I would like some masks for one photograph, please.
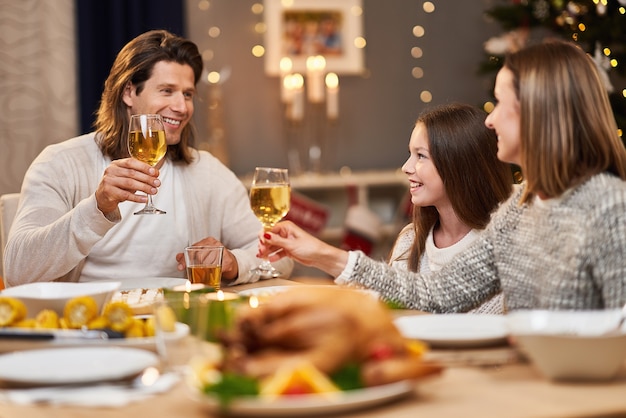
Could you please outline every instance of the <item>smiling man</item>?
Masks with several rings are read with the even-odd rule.
[[[254,281],[260,279],[249,272],[256,264],[257,236],[262,227],[251,210],[245,187],[232,172],[209,153],[194,148],[194,132],[190,123],[194,110],[194,99],[203,64],[196,44],[161,29],[142,34],[128,43],[119,53],[106,80],[95,125],[95,131],[48,147],[35,159],[24,178],[21,201],[5,250],[5,282],[9,286],[38,281],[80,281],[146,279],[146,288],[151,277],[184,277],[183,248],[190,244],[225,245],[222,275],[223,285]],[[129,121],[132,114],[160,114],[164,122],[168,147],[167,155],[154,167],[129,157],[127,142]],[[165,210],[163,215],[133,215],[147,200],[146,194],[153,195],[155,205]],[[287,274],[293,269],[293,262],[287,259],[279,269]]]

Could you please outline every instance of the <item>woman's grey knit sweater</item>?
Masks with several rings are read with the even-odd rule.
[[[438,272],[421,274],[394,269],[382,262],[377,262],[359,253],[352,273],[348,279],[337,279],[337,283],[367,287],[379,291],[384,298],[401,303],[409,308],[435,312],[463,312],[472,309],[502,290],[507,310],[526,309],[601,309],[616,308],[626,303],[626,182],[612,175],[603,173],[595,176],[558,198],[518,205],[522,189],[513,194],[494,214],[490,223],[475,243]]]

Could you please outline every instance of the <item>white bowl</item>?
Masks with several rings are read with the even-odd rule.
[[[62,315],[65,305],[70,299],[80,296],[89,296],[93,297],[97,304],[100,313],[106,303],[110,300],[117,289],[121,286],[121,282],[92,282],[80,283],[58,282],[37,282],[8,288],[0,292],[1,296],[7,296],[19,299],[26,305],[27,311],[27,317],[35,317],[41,310],[48,309],[54,310],[57,314]]]
[[[513,341],[545,377],[554,380],[607,380],[615,377],[625,365],[626,355],[626,327],[616,330],[621,314],[620,310],[592,311],[552,311],[532,310],[514,312],[507,315],[507,324]]]

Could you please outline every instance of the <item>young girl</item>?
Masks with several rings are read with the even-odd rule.
[[[497,141],[494,133],[484,126],[485,113],[471,106],[460,104],[452,104],[427,111],[418,118],[409,141],[409,157],[402,168],[408,177],[413,208],[413,222],[402,230],[394,246],[390,259],[391,265],[406,270],[425,273],[438,270],[477,239],[479,233],[489,222],[490,214],[498,204],[508,198],[512,189],[512,179],[510,166],[497,160]],[[471,312],[501,313],[503,308],[501,293]]]

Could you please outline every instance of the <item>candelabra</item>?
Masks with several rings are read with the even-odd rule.
[[[283,105],[283,118],[289,169],[294,174],[299,174],[305,172],[319,173],[326,170],[327,166],[331,132],[337,123],[339,114],[338,94],[339,86],[338,76],[334,73],[325,74],[325,60],[323,56],[312,56],[307,59],[306,66],[306,80],[300,73],[291,73],[291,59],[283,58],[280,63],[281,73],[281,98]],[[306,85],[306,101],[305,98],[305,83]]]

